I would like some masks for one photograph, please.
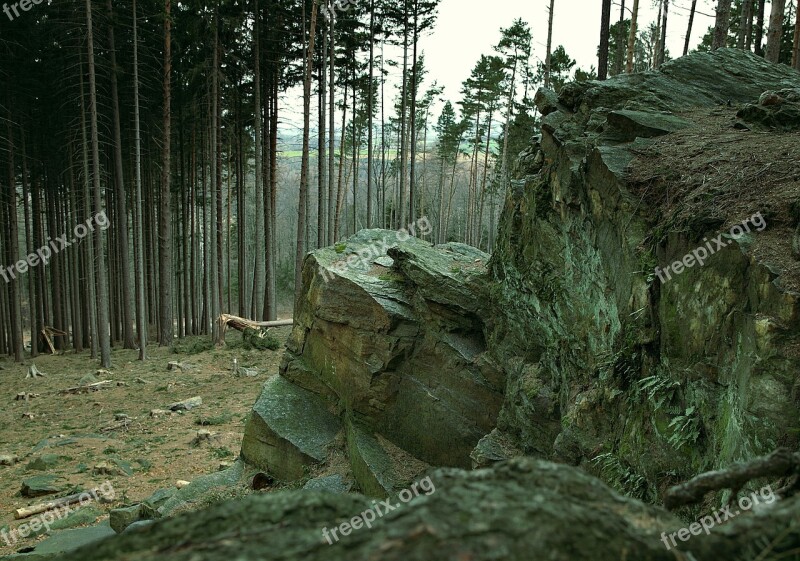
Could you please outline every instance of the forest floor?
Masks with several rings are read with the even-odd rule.
[[[55,484],[66,492],[95,488],[110,480],[116,496],[113,504],[93,505],[105,512],[124,503],[139,502],[159,489],[174,486],[178,480],[190,481],[198,476],[219,470],[221,462],[232,462],[238,455],[247,417],[265,381],[277,372],[291,326],[272,330],[282,345],[276,350],[246,350],[239,332],[228,331],[226,347],[213,349],[207,337],[193,337],[176,342],[172,349],[150,346],[146,362],[137,362],[138,350],[113,350],[111,368],[95,380],[114,380],[110,387],[87,393],[68,394],[61,391],[87,383],[100,367],[88,354],[45,355],[17,364],[1,359],[0,414],[0,454],[19,457],[14,466],[0,466],[0,527],[17,527],[23,521],[13,522],[14,509],[46,501],[49,497],[27,498],[21,495],[22,480],[39,475],[56,475]],[[197,396],[202,397],[202,405],[190,411],[152,416],[150,411]],[[257,377],[237,376],[231,371],[234,357],[242,367],[257,369]],[[0,556],[33,544],[33,540],[21,540],[11,549],[0,539]],[[210,430],[212,437],[198,446],[194,441],[200,429]],[[28,368],[33,363],[46,377],[26,379]],[[166,369],[171,360],[191,366],[184,371]],[[21,393],[39,394],[27,401],[15,399]],[[31,465],[32,461],[45,457],[47,465]]]

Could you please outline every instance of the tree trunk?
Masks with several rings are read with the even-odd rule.
[[[374,111],[373,104],[374,59],[374,46],[375,32],[374,28],[375,0],[370,0],[369,43],[368,82],[367,105],[367,125],[368,129],[367,166],[367,211],[366,228],[371,229],[373,225],[373,115]]]
[[[663,64],[665,60],[666,40],[667,25],[668,21],[669,0],[663,0],[663,11],[661,29],[661,33],[659,41],[658,56],[656,68],[660,68]]]
[[[255,171],[255,250],[253,304],[254,312],[253,319],[260,320],[264,309],[266,268],[265,263],[266,256],[265,245],[266,240],[263,234],[265,227],[265,203],[262,167],[262,132],[261,128],[262,110],[261,104],[260,39],[260,17],[258,0],[254,0],[254,93]],[[240,292],[247,283],[246,277],[239,280]],[[243,218],[245,214],[244,209],[240,209]],[[244,244],[246,240],[240,240],[240,244]],[[246,267],[242,269],[246,276]],[[242,187],[244,189],[245,181]]]
[[[7,131],[8,163],[8,190],[6,203],[8,225],[6,231],[6,263],[15,264],[19,258],[16,179],[14,157],[14,147],[12,123],[12,117],[10,110],[13,104],[9,94],[8,99]],[[9,279],[9,303],[11,351],[13,352],[15,362],[22,362],[24,358],[24,348],[22,334],[21,298],[20,289],[21,284],[20,272],[4,273],[10,276],[15,275]]]
[[[628,39],[628,45],[626,67],[626,71],[628,74],[633,73],[634,67],[634,60],[635,44],[638,32],[637,28],[639,5],[639,0],[634,0],[632,12],[630,33]]]
[[[159,241],[160,275],[159,292],[160,296],[159,307],[160,331],[159,342],[160,346],[168,346],[172,344],[173,336],[172,281],[173,272],[172,267],[172,230],[171,193],[171,103],[171,0],[166,0],[165,5],[164,34],[163,102],[163,133],[162,156]]]
[[[764,56],[763,43],[763,38],[765,19],[765,0],[758,0],[758,5],[756,23],[755,50],[755,54],[759,56]]]
[[[397,223],[400,228],[406,221],[406,200],[407,178],[406,170],[407,154],[406,148],[407,142],[407,103],[408,81],[408,0],[403,0],[404,7],[403,54],[403,66],[401,96],[400,135],[400,161],[399,176],[400,184],[399,188],[398,215]]]
[[[213,344],[217,345],[221,343],[221,332],[217,319],[220,314],[219,279],[218,270],[219,262],[217,238],[218,234],[217,195],[218,160],[217,155],[218,137],[218,107],[219,37],[219,17],[216,3],[215,3],[213,19],[214,32],[211,77],[211,97],[209,127],[210,125],[208,153],[211,168],[209,176],[209,196],[205,202],[209,207],[210,234],[209,238],[209,261],[206,265],[209,278],[209,300],[210,304],[208,321],[211,321],[211,335]]]
[[[609,43],[611,7],[611,0],[602,0],[601,26],[598,65],[598,80],[606,80],[608,75],[608,65]]]
[[[719,0],[717,9],[713,40],[712,46],[712,50],[716,50],[725,47],[727,43],[727,39],[730,22],[731,0]]]
[[[737,38],[737,48],[744,49],[747,43],[747,38],[751,31],[751,27],[747,24],[752,21],[752,10],[753,0],[742,0],[742,6],[739,27]]]
[[[142,141],[139,108],[139,41],[136,20],[136,0],[133,0],[133,128],[133,132],[135,147],[135,171],[136,193],[135,197],[136,215],[136,230],[134,234],[134,247],[136,251],[135,271],[136,277],[136,334],[139,341],[139,360],[147,360],[147,312],[145,307],[144,260],[144,232],[142,210]]]
[[[410,131],[410,168],[409,191],[409,207],[408,222],[403,221],[400,226],[405,228],[407,224],[413,224],[416,220],[416,205],[417,201],[416,184],[417,135],[417,126],[416,121],[418,85],[418,24],[419,0],[414,0],[413,11],[414,9],[413,31],[412,70],[411,86]]]
[[[550,88],[551,80],[552,50],[554,6],[555,0],[550,0],[550,3],[548,13],[548,32],[546,48],[544,83],[545,88]]]
[[[335,225],[336,203],[334,190],[335,186],[335,34],[335,18],[329,18],[328,48],[329,56],[329,100],[328,163],[328,210],[327,214],[328,222],[328,245],[334,245],[336,234]]]
[[[620,5],[620,17],[618,23],[618,27],[616,41],[616,48],[614,70],[614,75],[618,75],[622,73],[623,60],[625,58],[625,35],[624,31],[625,9],[625,0],[621,0]]]
[[[690,44],[691,36],[696,10],[697,0],[693,0],[690,10],[689,21],[685,39],[683,54],[684,56],[688,54]]]
[[[798,0],[796,14],[796,22],[795,29],[793,46],[792,67],[800,72],[800,0]]]
[[[120,113],[117,78],[117,65],[115,47],[114,25],[112,1],[107,0],[107,9],[109,16],[108,36],[111,67],[111,91],[113,118],[115,175],[116,191],[116,203],[118,247],[119,271],[122,292],[120,302],[122,309],[122,335],[123,349],[135,349],[133,322],[134,322],[133,295],[131,291],[128,229],[126,192],[124,183]]]
[[[785,11],[786,0],[771,0],[772,7],[768,32],[767,37],[767,45],[765,55],[765,59],[770,62],[778,63],[780,58],[782,35]]]
[[[295,266],[295,298],[298,303],[302,289],[302,267],[305,256],[306,205],[308,194],[309,155],[311,84],[317,13],[317,0],[312,0],[312,6],[310,26],[305,66],[303,108],[303,117],[304,121],[300,187],[298,213],[297,238],[297,244]]]
[[[92,153],[92,175],[94,195],[94,208],[95,214],[100,214],[103,209],[100,176],[99,136],[97,119],[98,115],[97,106],[91,4],[91,0],[86,0],[87,26],[87,38],[89,81],[91,135]],[[98,337],[101,359],[101,367],[110,368],[109,298],[103,234],[101,228],[95,228],[97,297],[97,307]]]
[[[319,70],[318,107],[318,161],[317,171],[318,175],[317,182],[317,248],[327,245],[327,203],[326,196],[328,187],[327,180],[327,159],[326,150],[327,146],[326,131],[327,75],[328,48],[329,42],[327,32],[322,35],[322,53]]]
[[[99,352],[96,295],[96,286],[94,241],[92,236],[87,236],[84,241],[85,249],[84,262],[88,292],[86,301],[89,323],[85,331],[90,338],[91,358],[96,359]],[[90,183],[91,179],[85,109],[83,72],[81,72],[80,90],[81,94],[81,125],[82,153],[84,177],[83,190],[83,220],[88,219],[91,207],[90,196]],[[33,208],[34,242],[37,248],[42,246],[42,240],[41,216],[38,190],[34,187],[32,204]],[[37,276],[41,298],[36,299],[40,307],[38,325],[42,326],[47,323],[44,314],[45,306],[44,271],[40,275],[37,271]]]

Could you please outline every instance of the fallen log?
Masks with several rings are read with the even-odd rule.
[[[219,321],[223,335],[228,326],[243,333],[245,329],[258,329],[293,325],[293,319],[260,322],[251,320],[237,316],[226,314],[220,314]]]
[[[92,391],[96,391],[111,384],[113,384],[113,380],[104,380],[97,382],[78,386],[65,389],[58,392],[61,394],[77,394]]]
[[[92,498],[102,493],[102,489],[96,488],[89,491],[86,491],[44,503],[20,508],[14,511],[14,519],[18,520],[26,518],[51,510],[80,502],[81,498],[88,495]]]
[[[734,465],[729,468],[703,473],[682,484],[669,488],[665,494],[664,501],[664,507],[670,510],[689,504],[700,502],[706,493],[726,489],[731,489],[733,498],[750,480],[767,477],[785,477],[800,474],[800,454],[791,452],[788,448],[778,448],[769,455],[757,458],[751,461]]]

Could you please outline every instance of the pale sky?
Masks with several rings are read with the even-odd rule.
[[[515,18],[521,18],[531,26],[533,37],[533,64],[546,57],[548,0],[441,0],[436,26],[432,33],[420,39],[420,49],[425,53],[427,73],[420,96],[435,80],[446,88],[441,98],[450,100],[457,107],[462,82],[469,77],[472,69],[482,54],[491,54],[500,37],[500,29],[509,27]],[[553,30],[553,47],[563,45],[570,56],[577,61],[576,68],[587,70],[592,66],[597,66],[597,49],[600,31],[601,0],[556,0]],[[671,0],[667,30],[667,47],[674,59],[682,54],[692,0]],[[689,50],[695,50],[702,37],[714,23],[716,0],[698,0]],[[284,106],[285,125],[296,134],[301,134],[301,90],[295,87],[286,97],[288,102]],[[658,13],[657,0],[640,0],[639,15],[639,31],[656,20]],[[389,74],[386,89],[388,105],[398,95],[395,87],[399,82],[400,68],[387,69]],[[619,19],[620,0],[612,0],[612,23]],[[399,61],[402,50],[389,47],[385,55]],[[435,123],[441,109],[441,103],[436,103],[432,111],[431,124]],[[626,0],[626,18],[630,18],[630,10],[634,0]],[[360,0],[353,0],[351,9],[358,9]],[[767,0],[766,14],[769,15],[771,0]]]
[[[489,54],[500,39],[500,27],[508,28],[515,18],[521,18],[530,25],[533,33],[534,60],[545,59],[549,0],[441,0],[436,28],[433,34],[423,39],[421,45],[426,54],[426,65],[430,71],[427,83],[435,79],[446,87],[444,96],[455,101],[462,83],[468,76],[481,54]],[[556,0],[554,9],[553,46],[563,44],[568,54],[577,61],[577,66],[587,70],[593,65],[597,66],[596,50],[599,43],[601,8],[602,0]],[[683,50],[691,0],[671,0],[667,31],[667,46],[673,57],[679,56]],[[715,0],[699,0],[697,6],[698,13],[695,18],[689,50],[696,48],[708,27],[714,24]],[[639,29],[643,29],[657,18],[658,8],[653,6],[655,0],[640,0]],[[612,22],[619,20],[620,0],[614,0],[612,7]],[[629,18],[633,0],[626,0],[626,10]]]

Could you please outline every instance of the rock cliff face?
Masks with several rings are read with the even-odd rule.
[[[791,257],[793,233],[800,220],[800,176],[796,133],[777,133],[800,126],[790,106],[800,90],[800,74],[739,51],[725,49],[712,53],[696,53],[665,65],[662,71],[620,77],[605,82],[569,83],[558,97],[543,91],[536,97],[543,119],[541,136],[519,160],[518,179],[505,208],[490,269],[493,314],[487,326],[487,342],[508,378],[499,429],[515,437],[524,452],[582,466],[631,495],[654,501],[666,483],[770,450],[777,444],[797,445],[800,341],[798,262]],[[781,102],[764,105],[766,90],[779,90]]]

